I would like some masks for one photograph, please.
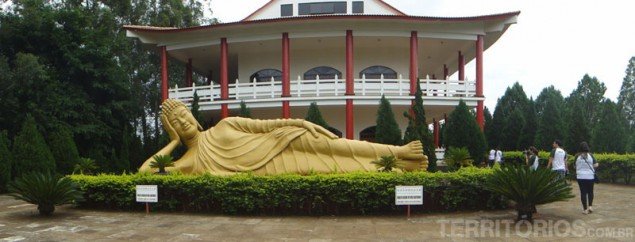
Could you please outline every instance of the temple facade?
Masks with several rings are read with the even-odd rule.
[[[237,111],[242,100],[250,109],[254,118],[264,119],[305,117],[309,104],[316,101],[326,121],[345,138],[372,140],[379,100],[383,94],[390,101],[397,120],[403,131],[408,122],[401,114],[409,109],[414,98],[416,82],[420,82],[428,122],[433,125],[438,145],[438,123],[462,100],[476,109],[477,122],[483,126],[483,85],[484,51],[495,43],[510,26],[516,23],[519,12],[466,17],[433,17],[408,15],[380,0],[347,1],[291,0],[272,0],[241,21],[186,28],[174,28],[143,26],[124,26],[128,36],[159,49],[162,66],[162,98],[174,98],[190,104],[195,91],[200,98],[200,109],[206,119],[219,120]],[[168,61],[182,63],[187,71],[182,86],[168,84]],[[193,85],[192,78],[193,71],[210,79],[205,85]],[[476,61],[475,73],[465,74],[465,63]],[[448,79],[456,72],[457,79]]]

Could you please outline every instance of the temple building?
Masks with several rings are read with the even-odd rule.
[[[219,120],[237,112],[243,100],[251,110],[252,117],[262,119],[287,118],[304,118],[311,102],[317,102],[326,121],[346,139],[373,139],[379,100],[383,94],[390,101],[397,120],[403,132],[408,122],[401,114],[411,106],[417,81],[420,81],[427,118],[433,128],[438,145],[438,124],[458,103],[461,99],[476,110],[477,121],[482,127],[484,120],[483,107],[483,83],[488,80],[483,77],[484,59],[483,52],[495,43],[511,25],[516,23],[520,12],[464,17],[435,17],[407,15],[381,0],[328,0],[272,0],[241,21],[186,28],[175,28],[144,26],[124,26],[129,37],[138,38],[142,43],[155,47],[160,52],[162,67],[162,98],[172,98],[191,103],[195,91],[200,98],[200,109],[206,119]],[[168,61],[186,65],[185,85],[168,85]],[[209,78],[207,85],[192,85],[192,71]],[[475,60],[475,72],[466,80],[465,64]],[[451,81],[448,76],[458,76]]]

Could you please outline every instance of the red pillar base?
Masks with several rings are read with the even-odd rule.
[[[229,115],[229,113],[228,104],[221,104],[221,119],[227,118]]]
[[[349,139],[354,139],[354,132],[353,105],[353,100],[351,99],[347,99],[346,102],[346,138]]]
[[[484,106],[483,101],[477,101],[476,120],[478,124],[482,131],[484,130]]]
[[[282,101],[282,118],[287,119],[291,118],[290,117],[290,106],[289,101]]]

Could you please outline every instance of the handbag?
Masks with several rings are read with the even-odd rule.
[[[594,183],[598,183],[600,182],[599,178],[594,169],[588,162],[586,158],[582,158],[592,171],[594,175]]]

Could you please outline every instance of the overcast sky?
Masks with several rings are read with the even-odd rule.
[[[517,11],[521,11],[517,24],[513,25],[497,42],[484,52],[484,93],[487,99],[485,104],[493,111],[497,98],[503,95],[506,88],[517,81],[522,85],[529,96],[536,97],[545,86],[553,85],[567,97],[585,73],[595,76],[608,87],[605,96],[616,101],[628,61],[635,53],[635,21],[633,17],[635,10],[635,1],[623,0],[600,1],[596,0],[385,0],[390,4],[409,15],[430,16],[470,16]],[[214,11],[212,15],[223,22],[239,21],[269,0],[212,0],[209,7]],[[474,63],[470,62],[466,67],[466,74],[470,80],[474,78]]]

